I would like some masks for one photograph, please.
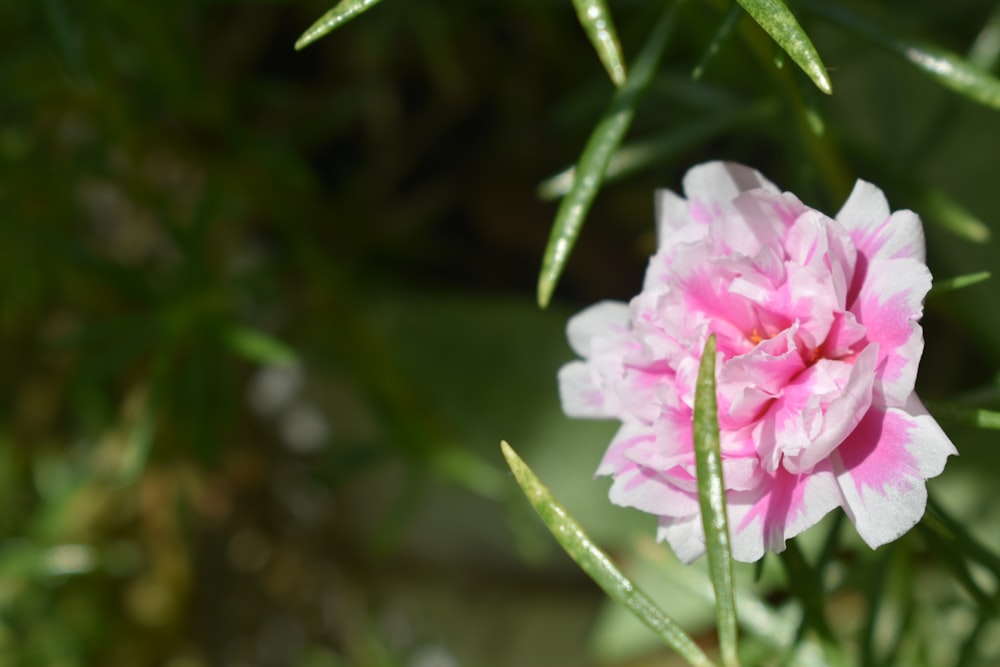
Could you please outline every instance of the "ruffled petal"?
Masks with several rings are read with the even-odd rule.
[[[687,201],[669,189],[660,189],[655,192],[654,198],[657,240],[658,247],[662,247],[668,241],[672,243],[682,242],[691,243],[703,238],[708,232],[708,227],[703,225],[691,225]]]
[[[925,240],[919,217],[911,211],[905,210],[890,213],[889,205],[880,189],[868,182],[858,180],[854,188],[836,218],[850,233],[858,250],[870,261],[881,259],[909,258],[921,262],[925,262]]]
[[[618,403],[609,396],[602,380],[591,364],[581,361],[572,361],[561,367],[558,374],[559,393],[563,411],[567,416],[579,418],[615,418],[618,414]]]
[[[588,359],[594,354],[593,345],[596,338],[603,337],[614,339],[619,339],[627,335],[629,323],[629,312],[628,305],[622,302],[606,300],[596,303],[572,317],[567,324],[567,335],[572,349],[579,355]]]
[[[655,440],[655,436],[648,426],[633,422],[624,422],[615,435],[596,472],[596,476],[611,475],[636,466],[629,456],[631,450],[648,442]]]
[[[684,517],[660,516],[657,532],[657,541],[667,541],[677,558],[685,563],[691,563],[705,553],[706,549],[704,531],[699,513],[695,513]]]
[[[916,524],[924,513],[927,497],[925,480],[942,473],[947,457],[957,453],[952,443],[913,394],[907,404],[907,409],[893,408],[882,410],[873,408],[830,458],[843,497],[845,510],[866,543],[874,548],[898,538]]]
[[[739,193],[760,188],[779,194],[780,190],[757,171],[746,166],[730,162],[713,161],[701,164],[691,168],[686,174],[683,180],[683,189],[688,201],[691,219],[695,222],[705,223],[718,216]]]
[[[923,346],[922,329],[917,322],[922,314],[922,302],[931,285],[931,275],[925,265],[909,259],[898,259],[875,262],[870,265],[858,298],[852,309],[857,321],[865,327],[867,340],[880,344],[880,352],[877,364],[878,382],[875,389],[878,397],[889,405],[902,406],[912,393]]]
[[[809,528],[841,504],[842,500],[836,480],[827,462],[823,462],[809,473],[796,475],[780,468],[762,481],[756,490],[728,494],[728,514],[734,560],[752,562],[759,560],[766,551],[780,552],[784,550],[786,541]]]
[[[663,513],[666,509],[681,516],[699,511],[696,495],[673,484],[669,475],[639,466],[633,466],[615,475],[609,494],[611,502],[620,506],[633,507],[654,514]]]

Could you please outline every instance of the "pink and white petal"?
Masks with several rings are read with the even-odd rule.
[[[618,417],[619,406],[617,398],[605,384],[592,363],[580,361],[572,361],[561,367],[558,373],[559,393],[563,410],[566,415],[571,417],[601,419]]]
[[[649,513],[660,515],[669,512],[683,515],[698,511],[698,502],[695,495],[671,483],[670,475],[641,466],[635,465],[614,474],[614,480],[609,492],[609,499],[616,505],[636,508]]]
[[[593,353],[593,343],[595,338],[602,337],[613,339],[621,339],[627,335],[630,321],[628,304],[617,301],[606,300],[594,304],[573,316],[567,324],[567,335],[572,349],[579,355],[588,359]]]
[[[706,237],[709,228],[703,224],[691,224],[688,205],[687,201],[669,189],[657,189],[654,194],[657,246],[661,248],[667,243],[691,243]]]
[[[847,363],[828,360],[821,360],[810,369],[822,369],[829,372],[838,388],[829,404],[824,407],[821,430],[801,452],[793,456],[785,456],[784,466],[790,473],[807,473],[828,456],[854,430],[871,406],[875,363],[878,356],[878,344],[869,344],[849,367],[849,373],[846,381],[837,375],[842,373]]]
[[[914,395],[907,405],[913,414],[899,408],[873,409],[830,458],[843,497],[845,510],[866,543],[873,548],[896,539],[913,527],[924,514],[926,502],[926,479],[940,474],[948,457],[957,453],[953,445],[934,420],[928,415]]]
[[[736,163],[715,161],[697,165],[689,170],[683,178],[683,189],[689,203],[689,213],[693,221],[704,223],[716,218],[739,193],[760,188],[776,193],[781,192],[775,185],[754,169]]]
[[[880,188],[866,181],[858,179],[847,199],[836,216],[836,220],[842,224],[850,233],[859,230],[874,229],[886,221],[892,215],[888,202]]]
[[[834,320],[829,333],[821,348],[821,356],[828,358],[840,358],[848,356],[857,345],[864,340],[866,333],[864,326],[857,322],[856,316],[850,310],[834,313]]]
[[[748,257],[755,257],[762,249],[783,247],[788,230],[800,216],[809,211],[796,196],[790,193],[781,193],[757,189],[738,194],[732,201],[732,210],[737,214],[721,216],[713,226],[713,235],[718,241],[717,248],[727,249]],[[816,217],[824,217],[816,212]]]
[[[712,223],[711,230],[714,252],[723,255],[733,254],[749,258],[755,257],[765,249],[781,248],[787,228],[803,212],[804,207],[799,200],[789,193],[783,194],[758,189],[740,193],[730,203],[720,207]]]
[[[705,553],[705,538],[700,513],[679,517],[671,516],[661,516],[657,532],[657,541],[667,541],[677,558],[688,565]]]
[[[925,265],[910,259],[876,261],[870,265],[856,302],[851,309],[860,324],[865,327],[867,340],[880,344],[880,349],[877,367],[878,381],[875,388],[876,397],[892,406],[903,406],[913,389],[918,365],[923,349],[922,329],[917,322],[922,314],[922,302],[931,285],[931,275]]]
[[[919,217],[911,211],[905,210],[892,213],[882,191],[870,183],[859,180],[835,219],[847,228],[859,251],[870,261],[878,259],[911,258],[921,262],[925,262],[925,241]]]
[[[616,474],[621,471],[632,468],[636,465],[629,457],[629,452],[635,447],[644,443],[654,441],[656,436],[648,425],[628,421],[623,423],[613,438],[594,476],[603,476]]]
[[[742,492],[730,492],[727,496],[733,558],[744,563],[758,561],[766,551],[780,552],[784,550],[786,541],[814,525],[832,510],[841,505],[842,499],[836,480],[827,462],[823,462],[808,474],[794,475],[780,468],[775,473],[762,481],[757,490]]]

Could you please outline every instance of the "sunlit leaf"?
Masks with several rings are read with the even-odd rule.
[[[633,583],[589,537],[577,522],[555,498],[507,443],[502,441],[501,450],[517,481],[533,507],[556,539],[569,555],[612,599],[628,608],[663,641],[675,650],[691,664],[701,667],[707,667],[713,664],[692,639],[641,590]]]
[[[610,12],[604,0],[573,0],[578,18],[613,83],[620,87],[626,83],[626,67],[619,40]]]
[[[382,0],[342,0],[338,4],[327,12],[302,34],[295,44],[295,49],[300,50],[358,15],[369,9]]]
[[[715,377],[716,355],[716,340],[714,334],[709,337],[703,350],[698,374],[694,404],[693,430],[698,492],[710,575],[715,593],[718,630],[723,664],[729,667],[739,664],[737,653],[737,620],[734,590],[732,556],[726,509],[726,499],[721,460]]]
[[[559,277],[563,271],[571,250],[577,239],[585,217],[604,179],[605,172],[612,155],[619,146],[631,122],[640,97],[647,87],[655,71],[674,23],[677,9],[684,1],[678,0],[665,10],[654,27],[648,40],[635,62],[632,74],[624,86],[616,91],[609,108],[592,133],[577,165],[577,175],[569,192],[563,200],[557,212],[543,260],[538,286],[538,301],[541,307],[547,306]]]
[[[832,94],[832,86],[825,66],[810,39],[784,2],[780,0],[737,0],[746,11],[799,66],[820,90],[828,94]]]
[[[956,54],[934,45],[907,38],[895,33],[893,29],[851,12],[840,5],[824,2],[802,3],[811,11],[842,27],[868,38],[881,47],[909,62],[942,85],[986,106],[1000,110],[1000,80],[993,76],[987,71]]]
[[[966,274],[943,280],[935,280],[928,296],[935,296],[952,291],[960,289],[983,282],[991,277],[990,271],[981,271],[974,273]]]

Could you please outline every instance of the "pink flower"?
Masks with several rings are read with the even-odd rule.
[[[567,363],[558,374],[563,408],[570,417],[619,418],[622,423],[597,472],[613,477],[610,500],[657,515],[659,540],[667,540],[680,558],[689,563],[706,550],[696,491],[692,436],[693,396],[700,355],[709,334],[717,334],[717,384],[722,457],[734,558],[747,562],[758,560],[766,550],[783,551],[786,540],[807,529],[836,507],[843,507],[863,539],[873,548],[900,537],[922,517],[926,502],[925,479],[938,475],[955,448],[915,395],[914,382],[924,342],[920,325],[922,301],[931,286],[920,219],[910,210],[891,213],[880,189],[860,180],[835,220],[807,206],[748,167],[714,161],[691,168],[683,181],[686,200],[669,191],[657,192],[658,251],[650,260],[642,292],[629,303],[601,302],[572,317],[567,327],[570,344],[583,359]]]

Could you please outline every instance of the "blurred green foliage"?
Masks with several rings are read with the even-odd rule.
[[[535,282],[556,207],[535,197],[538,185],[576,160],[615,93],[570,2],[384,2],[299,53],[294,42],[330,6],[315,0],[180,0],[170,3],[45,0],[0,5],[0,325],[0,664],[25,666],[470,665],[637,664],[662,657],[551,545],[502,468],[496,442],[507,437],[558,496],[697,639],[711,627],[700,580],[649,541],[649,523],[608,503],[592,474],[614,425],[572,423],[559,413],[554,377],[570,353],[562,337],[567,313],[598,298],[630,298],[652,247],[652,188],[675,187],[688,165],[723,157],[752,164],[811,204],[833,213],[856,176],[883,185],[894,208],[912,207],[926,218],[932,271],[944,279],[986,270],[998,275],[995,156],[1000,154],[1000,113],[895,54],[911,43],[971,56],[977,77],[997,72],[997,11],[991,2],[788,3],[829,69],[834,95],[824,97],[752,21],[723,2],[687,2],[609,168],[620,180],[599,190],[548,312],[534,306]],[[845,527],[837,551],[822,561],[822,527],[805,536],[805,558],[822,564],[831,621],[868,664],[992,664],[1000,635],[993,613],[999,574],[968,553],[972,543],[1000,547],[992,434],[955,423],[948,427],[963,455],[933,484],[944,510],[968,527],[971,543],[921,531],[874,553],[859,550]],[[929,300],[921,394],[975,408],[1000,409],[1000,316],[988,281]],[[757,650],[798,623],[780,569],[767,560],[760,582],[738,567],[739,600],[775,602],[742,650]],[[665,3],[627,0],[609,5],[625,56],[637,54]],[[551,197],[568,189],[548,180]]]

